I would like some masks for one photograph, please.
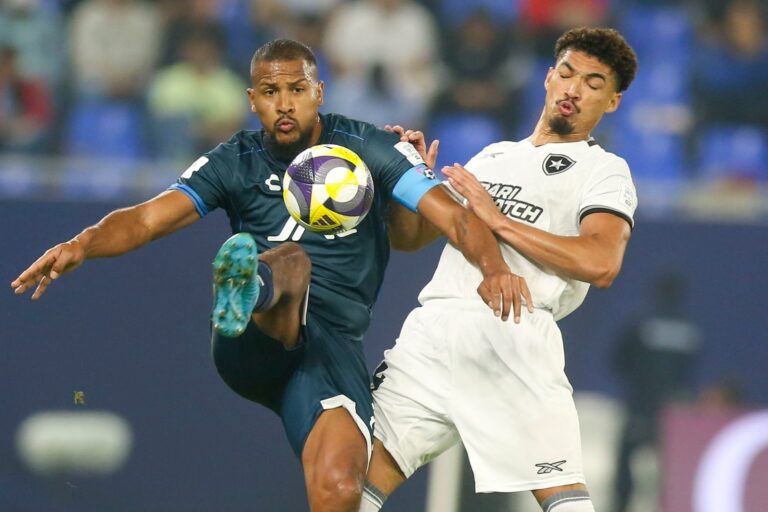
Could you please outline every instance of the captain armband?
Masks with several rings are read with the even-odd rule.
[[[435,173],[424,164],[420,164],[413,167],[404,173],[394,187],[393,194],[394,199],[413,212],[417,212],[417,206],[422,197],[435,186],[441,185],[442,182],[435,176]]]

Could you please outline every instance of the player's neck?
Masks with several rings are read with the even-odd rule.
[[[321,117],[318,115],[312,133],[310,140],[310,146],[317,145],[322,135],[323,129],[323,125]]]

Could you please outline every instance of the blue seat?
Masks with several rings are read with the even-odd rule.
[[[759,127],[747,125],[721,125],[706,129],[698,139],[697,164],[700,177],[710,179],[728,179],[758,181],[768,181],[768,131]]]
[[[690,67],[678,65],[670,61],[653,59],[641,68],[631,86],[625,99],[636,98],[641,98],[655,102],[688,104],[691,99],[690,78]]]
[[[519,122],[513,135],[514,140],[521,139],[530,135],[540,116],[545,102],[546,92],[544,85],[544,80],[548,71],[554,64],[554,58],[539,58],[531,62],[531,68],[528,79],[523,88],[521,101],[518,106],[519,110],[518,114]]]
[[[687,155],[684,135],[657,130],[649,124],[640,124],[630,115],[619,115],[618,111],[613,121],[614,129],[610,135],[610,142],[605,146],[607,150],[613,152],[627,161],[634,178],[640,181],[647,180],[670,182],[678,182],[687,175]]]
[[[654,58],[660,58],[667,62],[678,64],[686,64],[692,53],[694,42],[694,30],[690,15],[684,8],[672,7],[644,6],[633,6],[624,10],[620,16],[620,25],[622,32],[629,43],[633,46],[639,57],[641,62],[648,62]]]
[[[686,107],[690,101],[691,56],[694,48],[695,36],[690,16],[685,9],[674,7],[642,6],[631,6],[621,13],[620,24],[623,34],[636,51],[640,63],[640,69],[624,100],[637,100]]]
[[[504,133],[498,121],[486,115],[477,113],[461,113],[441,114],[433,120],[427,133],[430,139],[440,139],[440,144],[437,168],[457,162],[463,164],[486,146],[504,139]]]
[[[278,35],[269,29],[270,26],[267,20],[257,20],[259,26],[255,26],[249,0],[225,0],[217,3],[217,15],[218,19],[226,29],[227,45],[226,52],[226,60],[237,68],[248,64],[254,51],[265,42]]]
[[[144,122],[143,110],[141,106],[131,102],[104,100],[86,100],[75,103],[70,113],[67,125],[66,142],[68,152],[76,156],[113,158],[118,159],[136,159],[145,156],[143,136]]]

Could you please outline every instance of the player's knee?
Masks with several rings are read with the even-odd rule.
[[[285,242],[279,246],[276,256],[276,261],[266,261],[272,266],[273,270],[278,266],[280,273],[293,276],[294,279],[301,281],[303,280],[308,282],[310,276],[312,264],[310,258],[301,246],[294,242]]]
[[[338,506],[350,506],[359,503],[362,494],[364,483],[364,473],[360,468],[344,467],[327,468],[323,471],[318,472],[318,481],[315,482],[314,502],[323,503],[332,503]]]

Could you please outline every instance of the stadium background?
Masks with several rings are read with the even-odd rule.
[[[0,3],[0,235],[3,249],[0,275],[9,283],[38,253],[113,210],[163,191],[200,151],[241,126],[256,127],[242,93],[253,48],[281,34],[305,40],[317,50],[327,90],[326,109],[382,124],[390,121],[421,128],[442,141],[440,163],[463,161],[489,141],[526,136],[541,106],[543,76],[555,35],[565,27],[583,24],[619,27],[638,52],[641,68],[618,113],[606,117],[595,136],[602,145],[628,159],[641,196],[636,227],[620,277],[610,290],[593,290],[582,308],[561,323],[566,341],[567,367],[581,407],[588,476],[600,511],[607,508],[625,388],[610,360],[625,324],[650,306],[650,284],[656,274],[673,272],[687,280],[686,318],[701,331],[701,351],[689,367],[693,379],[680,398],[685,407],[671,411],[661,442],[637,453],[638,489],[634,511],[703,512],[690,504],[702,446],[720,427],[702,427],[761,414],[768,403],[767,345],[768,262],[768,121],[765,85],[768,72],[768,41],[762,2],[455,0],[296,0],[284,1],[208,0],[143,2],[124,0],[5,0]],[[217,377],[208,354],[209,263],[228,231],[221,213],[212,218],[117,261],[93,261],[60,282],[38,304],[1,293],[0,511],[206,511],[305,510],[302,477],[275,417],[232,394]],[[77,473],[62,453],[77,450],[78,441],[64,439],[62,452],[49,451],[49,470],[32,471],[19,449],[18,435],[25,419],[42,411],[111,412],[128,422],[132,439],[125,462],[102,474]],[[441,243],[418,254],[395,254],[366,341],[371,368],[396,337],[401,322],[433,270]],[[528,502],[511,504],[472,497],[466,471],[433,483],[440,492],[430,492],[429,472],[422,471],[391,499],[390,510],[420,511],[449,496],[458,510],[530,510]],[[719,512],[758,512],[768,503],[766,442],[747,461],[746,489]],[[735,403],[712,402],[712,390],[737,390]]]

